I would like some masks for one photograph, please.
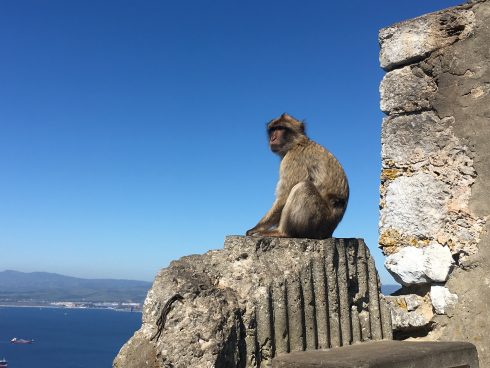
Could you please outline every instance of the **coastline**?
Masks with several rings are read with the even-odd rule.
[[[58,305],[25,305],[3,304],[0,303],[0,308],[26,308],[49,309],[54,309],[77,310],[105,310],[119,312],[142,313],[142,309],[134,309],[132,310],[128,308],[118,308],[100,307],[96,307],[90,306],[92,307],[78,306],[69,307]]]

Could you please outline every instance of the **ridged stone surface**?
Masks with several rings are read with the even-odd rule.
[[[332,239],[320,240],[267,238],[228,236],[223,250],[211,251],[203,255],[188,256],[173,262],[159,273],[145,301],[142,327],[121,350],[114,362],[114,367],[267,367],[277,354],[298,351],[316,350],[349,345],[357,342],[392,338],[390,313],[379,291],[379,280],[372,257],[362,239]],[[167,301],[177,294],[183,298],[174,302],[167,315],[165,326],[159,339],[153,337],[158,331],[157,322]]]

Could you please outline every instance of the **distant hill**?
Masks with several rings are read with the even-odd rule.
[[[128,280],[104,279],[86,279],[66,276],[54,273],[40,272],[27,273],[9,270],[0,272],[0,302],[35,301],[49,302],[64,301],[107,302],[143,302],[147,292],[151,286],[151,282]]]

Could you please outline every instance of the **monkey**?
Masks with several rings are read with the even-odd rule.
[[[330,237],[345,213],[349,196],[349,188],[346,175],[341,165],[331,152],[307,137],[305,130],[305,124],[285,113],[279,117],[270,121],[267,126],[267,132],[271,151],[279,155],[281,159],[279,173],[279,179],[276,189],[276,198],[271,208],[255,226],[246,232],[246,236],[259,236],[322,239]]]

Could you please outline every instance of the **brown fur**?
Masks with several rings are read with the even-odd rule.
[[[307,238],[320,239],[331,237],[334,230],[343,217],[347,205],[349,194],[349,189],[346,176],[339,162],[328,150],[308,138],[305,133],[305,128],[303,123],[286,114],[284,114],[269,123],[267,128],[271,150],[281,156],[280,177],[276,190],[276,199],[272,207],[253,229],[247,230],[246,235]]]

